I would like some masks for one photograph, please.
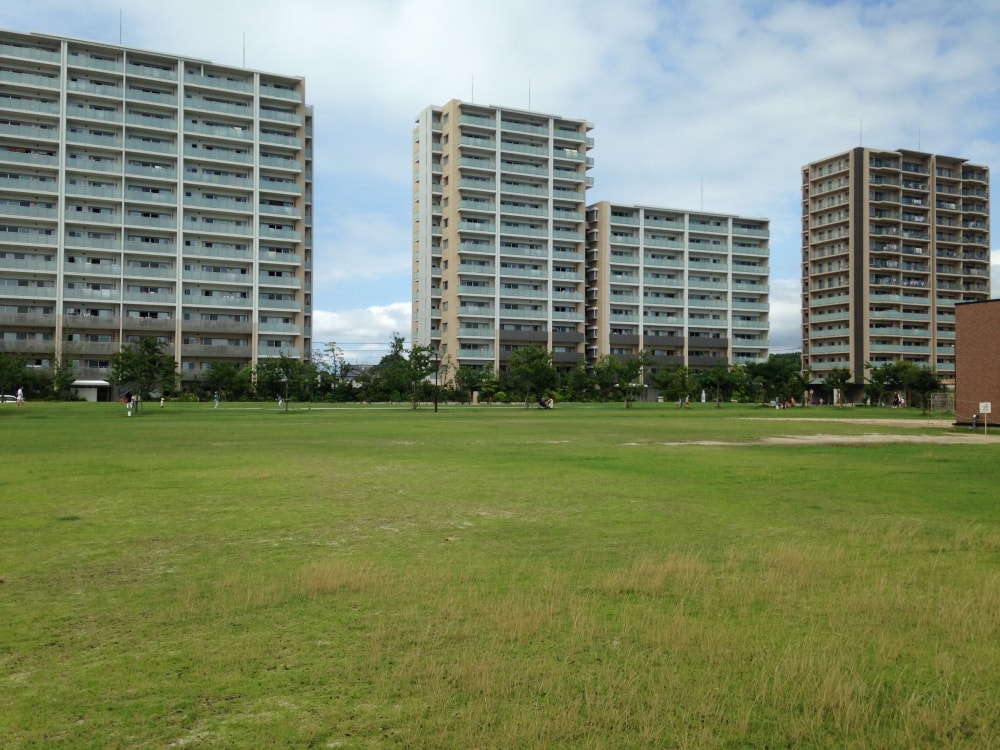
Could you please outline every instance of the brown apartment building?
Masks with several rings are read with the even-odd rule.
[[[835,368],[847,368],[857,388],[866,381],[866,365],[904,360],[933,369],[946,383],[954,381],[956,370],[956,304],[990,299],[989,169],[960,158],[906,150],[887,151],[860,147],[807,164],[802,170],[802,367],[819,381]]]

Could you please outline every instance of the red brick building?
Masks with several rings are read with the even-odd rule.
[[[977,423],[982,424],[983,416],[980,412],[980,403],[989,402],[992,406],[992,412],[986,416],[988,424],[995,424],[1000,428],[1000,299],[955,304],[956,322],[956,372],[955,397],[956,421],[961,424],[971,424],[973,415],[977,415]]]

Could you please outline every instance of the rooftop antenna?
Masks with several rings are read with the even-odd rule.
[[[529,77],[528,82],[528,109],[530,112],[531,108],[531,80]]]
[[[474,75],[471,76],[470,91],[470,103],[475,101],[474,100]]]
[[[123,44],[123,22],[122,20],[123,16],[123,12],[120,8],[119,17],[119,45],[122,46]]]
[[[704,211],[704,181],[703,176],[701,180],[700,197],[700,210]]]
[[[246,34],[244,30],[243,34],[242,53],[242,67],[246,68]]]
[[[863,146],[863,120],[859,117],[859,146]]]
[[[921,151],[921,131],[918,127],[918,152]]]

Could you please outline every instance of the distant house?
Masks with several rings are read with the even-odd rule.
[[[955,396],[956,421],[961,424],[971,424],[975,415],[977,424],[982,424],[984,418],[980,404],[989,403],[993,409],[986,416],[987,423],[1000,425],[1000,299],[989,300],[956,304],[956,373]]]

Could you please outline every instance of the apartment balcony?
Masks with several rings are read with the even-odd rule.
[[[0,70],[0,82],[11,83],[23,86],[51,89],[59,89],[60,85],[60,80],[58,76],[49,76]]]
[[[221,198],[206,199],[201,197],[184,195],[183,201],[185,208],[192,207],[205,208],[218,211],[233,212],[252,214],[253,210],[253,204],[249,199],[245,201],[239,201],[231,199]]]
[[[23,164],[35,167],[58,167],[58,157],[54,155],[17,151],[6,148],[0,148],[0,163],[10,163]]]
[[[544,329],[536,331],[501,329],[497,331],[499,340],[504,343],[538,343],[545,344],[548,340],[548,333]]]
[[[168,81],[177,81],[177,73],[176,69],[156,66],[130,60],[126,64],[126,73],[130,76],[140,76]]]
[[[459,326],[458,333],[459,338],[480,338],[492,340],[495,338],[496,331],[493,327],[479,328],[475,328],[463,326]]]
[[[249,310],[252,306],[252,300],[249,295],[244,296],[240,294],[238,290],[233,290],[233,294],[225,295],[218,291],[210,296],[206,296],[199,290],[195,289],[191,290],[186,289],[183,298],[183,304],[185,308],[203,308],[218,307],[244,309]],[[192,294],[186,294],[189,290]]]
[[[493,347],[482,347],[475,349],[462,349],[458,352],[459,364],[482,364],[486,362],[493,362],[495,355],[495,351]]]
[[[261,274],[258,281],[259,287],[276,287],[296,289],[300,289],[302,285],[301,279],[291,276],[269,276],[265,274]]]
[[[732,266],[732,270],[733,274],[740,274],[750,276],[768,276],[770,272],[769,266],[744,263],[735,260]],[[723,264],[713,264],[712,267],[721,270],[727,267]]]
[[[252,81],[248,81],[232,80],[224,77],[212,76],[197,73],[185,72],[184,77],[185,84],[190,84],[201,87],[245,93],[253,93],[253,85]]]
[[[263,144],[267,144],[285,146],[291,147],[297,149],[301,149],[302,145],[301,139],[295,136],[273,133],[261,132],[259,135],[259,142]],[[252,138],[252,134],[249,136]]]
[[[262,347],[258,348],[258,357],[263,358],[275,358],[282,356],[295,359],[300,358],[301,354],[301,350],[295,347],[288,346],[286,347]]]
[[[262,226],[259,229],[259,237],[266,239],[276,239],[291,242],[301,242],[302,236],[300,232],[289,229],[278,229]]]
[[[302,209],[295,206],[281,206],[262,203],[259,206],[259,213],[263,215],[288,217],[297,220],[302,219],[303,215]],[[235,204],[246,206],[242,210],[253,210],[248,204]],[[236,203],[231,201],[225,201],[225,203]]]
[[[182,332],[187,333],[224,333],[230,335],[251,334],[254,326],[249,320],[243,321],[221,320],[204,320],[196,318],[182,320]],[[294,332],[298,331],[297,327],[291,326]],[[262,323],[260,331],[265,330]],[[273,324],[277,327],[280,324]],[[282,332],[276,330],[272,332]]]
[[[259,116],[261,120],[269,120],[298,125],[302,125],[302,117],[298,113],[286,111],[264,106],[259,107]]]
[[[246,128],[239,126],[224,127],[222,126],[211,126],[198,123],[184,122],[184,132],[198,134],[207,135],[219,138],[230,139],[240,141],[253,141],[254,137],[254,133],[250,128],[249,123]]]
[[[40,48],[16,45],[4,42],[0,42],[0,55],[35,61],[54,63],[58,64],[61,60],[61,54],[59,51],[47,50]]]
[[[253,154],[247,151],[225,148],[207,148],[202,143],[197,147],[193,144],[186,144],[184,150],[184,156],[197,159],[204,162],[221,162],[248,165],[252,165],[254,160]]]
[[[146,91],[130,87],[125,90],[125,97],[127,101],[137,101],[157,104],[172,107],[176,107],[179,103],[175,92],[166,92]]]
[[[177,300],[177,296],[172,292],[150,292],[126,291],[121,295],[124,302],[148,304],[167,305],[174,305]]]
[[[229,102],[209,100],[199,96],[190,95],[186,95],[184,105],[186,110],[197,109],[217,113],[227,114],[240,116],[248,118],[252,117],[253,113],[252,107],[248,103],[240,102]]]
[[[302,256],[298,254],[292,253],[275,252],[271,251],[261,250],[259,253],[259,258],[261,261],[285,264],[302,265]]]
[[[174,241],[166,242],[147,242],[132,240],[127,240],[124,244],[125,251],[142,254],[155,254],[176,255],[177,251],[177,246]]]
[[[269,179],[265,177],[260,177],[258,187],[261,192],[268,192],[266,191],[286,193],[297,195],[301,195],[303,191],[302,186],[296,183]]]
[[[302,312],[302,304],[295,300],[282,300],[261,298],[258,303],[258,307],[262,310],[266,309],[283,310],[298,312]],[[248,301],[244,300],[245,304]]]
[[[173,182],[177,182],[177,172],[175,168],[171,166],[143,166],[132,164],[125,164],[125,175],[167,180]]]
[[[201,171],[193,174],[189,174],[185,176],[185,182],[190,183],[199,183],[238,188],[249,190],[254,186],[251,177],[233,174],[212,174]]]
[[[547,187],[525,184],[517,184],[501,183],[501,194],[519,195],[548,196],[549,192]]]
[[[496,310],[493,306],[489,305],[476,306],[464,304],[461,304],[458,313],[459,318],[480,317],[494,317]]]
[[[734,310],[756,310],[765,311],[770,309],[769,303],[763,302],[751,302],[735,300],[730,303],[731,308]],[[722,303],[724,307],[726,303]]]
[[[251,286],[252,276],[248,273],[222,272],[199,271],[183,270],[183,280],[186,282],[205,282],[229,284],[234,284],[247,287]]]
[[[7,339],[0,337],[0,353],[23,354],[52,354],[55,348],[55,343],[52,341],[42,341],[31,339],[27,340],[21,339]]]
[[[227,345],[205,344],[183,344],[181,348],[181,354],[183,358],[199,357],[212,358],[240,358],[249,359],[252,354],[252,347],[249,345]]]
[[[292,171],[297,172],[301,171],[302,167],[302,162],[291,158],[261,156],[258,164],[262,167],[267,167]]]
[[[301,103],[303,99],[301,91],[267,84],[261,82],[259,92],[261,97],[265,97],[274,98],[297,103]]]
[[[549,136],[549,127],[540,125],[526,123],[514,122],[501,119],[501,129],[505,131],[541,135]]]
[[[165,332],[174,330],[176,322],[173,318],[160,316],[155,318],[149,317],[140,317],[136,315],[126,315],[120,318],[122,329],[127,332],[137,332],[151,334]]]

